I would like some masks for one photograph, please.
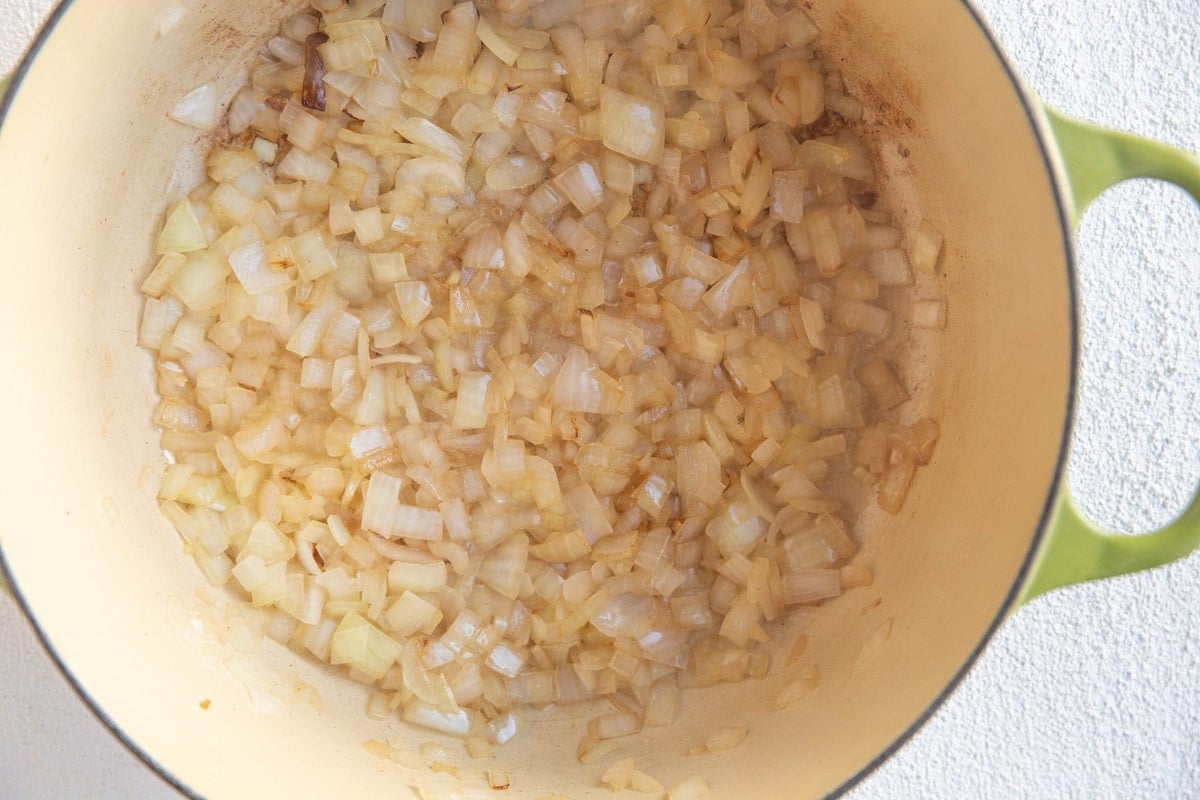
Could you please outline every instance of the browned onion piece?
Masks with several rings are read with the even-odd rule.
[[[305,44],[305,71],[301,94],[301,102],[304,107],[319,111],[326,111],[325,87],[324,83],[325,69],[318,47],[329,41],[329,36],[323,32],[315,32],[306,37]]]

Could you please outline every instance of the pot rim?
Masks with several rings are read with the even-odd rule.
[[[1063,485],[1071,435],[1076,419],[1079,364],[1079,302],[1077,264],[1067,179],[1062,165],[1060,152],[1044,120],[1041,102],[1025,84],[973,0],[950,0],[959,3],[976,24],[997,61],[1003,69],[1024,112],[1048,175],[1062,235],[1063,253],[1067,266],[1069,337],[1068,391],[1058,454],[1044,503],[1027,551],[999,610],[954,676],[908,727],[874,758],[825,797],[838,798],[852,790],[908,744],[959,687],[993,639],[1000,626],[1020,604],[1021,595],[1046,536]],[[0,547],[0,580],[6,581],[14,601],[30,623],[45,652],[87,709],[139,760],[158,777],[190,800],[206,800],[130,737],[90,695],[62,659],[21,594]],[[74,5],[74,0],[59,0],[11,75],[7,92],[0,96],[0,128],[28,70],[66,12]]]

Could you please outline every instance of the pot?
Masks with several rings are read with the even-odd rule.
[[[216,798],[287,796],[417,797],[449,781],[412,758],[429,734],[364,717],[365,691],[280,648],[251,658],[220,642],[202,578],[157,510],[151,486],[162,461],[153,425],[151,359],[135,345],[141,284],[165,201],[190,187],[206,139],[166,119],[177,98],[204,82],[232,87],[239,69],[295,3],[288,0],[212,0],[185,15],[166,37],[157,32],[168,10],[152,0],[75,0],[60,5],[6,94],[0,131],[0,219],[20,221],[5,232],[9,263],[44,267],[19,269],[0,301],[5,383],[3,430],[11,452],[0,469],[9,514],[0,536],[0,561],[14,593],[64,672],[100,717],[153,768],[189,795]],[[933,219],[948,236],[942,283],[952,316],[936,348],[912,349],[903,357],[916,381],[915,402],[940,419],[942,438],[932,463],[920,472],[901,516],[874,519],[861,557],[877,574],[874,587],[833,600],[806,624],[823,684],[802,703],[775,713],[770,700],[786,669],[765,680],[691,692],[674,727],[651,729],[636,741],[640,767],[670,785],[699,771],[718,797],[794,798],[835,794],[856,782],[903,744],[956,685],[1004,618],[1022,603],[1059,586],[1149,568],[1181,557],[1200,545],[1200,502],[1155,535],[1128,537],[1099,531],[1077,512],[1065,490],[1063,470],[1075,399],[1078,334],[1072,231],[1080,212],[1106,187],[1133,176],[1171,180],[1200,197],[1200,162],[1178,150],[1067,119],[1047,109],[1022,86],[970,4],[948,0],[912,0],[901,15],[864,0],[831,0],[811,10],[825,34],[825,50],[872,112],[887,194],[904,223]],[[578,800],[609,795],[575,759],[578,721],[559,714],[542,721],[498,753],[519,797],[564,793]],[[711,729],[714,720],[751,730],[740,749],[706,761],[685,757],[686,744]],[[272,703],[268,694],[299,679],[316,688],[322,703]],[[363,745],[387,738],[395,749]]]

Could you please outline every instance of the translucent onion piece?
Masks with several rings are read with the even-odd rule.
[[[946,324],[946,304],[942,301],[919,301],[912,304],[912,324],[913,328],[936,329],[944,328]]]
[[[264,245],[260,242],[252,242],[230,254],[229,261],[234,274],[248,294],[254,295],[277,292],[287,287],[291,282],[290,277],[285,273],[271,269],[267,262]]]
[[[915,235],[911,253],[911,263],[921,273],[931,275],[936,272],[943,246],[944,238],[943,234],[927,222],[922,222]]]
[[[207,248],[208,242],[191,203],[185,199],[178,204],[169,214],[157,241],[157,250],[158,254],[171,253],[187,253]]]
[[[352,612],[345,616],[334,632],[331,642],[331,663],[335,665],[346,664],[375,679],[381,678],[399,657],[402,649],[401,645],[384,634],[357,613]]]
[[[602,89],[600,106],[602,138],[605,146],[616,152],[637,160],[655,163],[661,156],[665,141],[665,115],[662,107],[658,102],[632,96],[616,89],[606,87]]]
[[[493,161],[487,170],[486,179],[488,187],[497,192],[524,189],[537,184],[543,176],[543,168],[537,159],[523,155],[507,155]]]
[[[415,699],[405,706],[403,713],[403,717],[406,721],[441,733],[463,737],[468,733],[470,725],[470,719],[466,711],[459,709],[452,711],[444,711]]]
[[[553,398],[557,406],[569,411],[597,413],[603,409],[604,401],[600,382],[597,377],[599,368],[582,347],[574,346],[569,351],[566,359],[558,370],[553,389]]]
[[[186,94],[172,109],[169,114],[172,119],[189,126],[203,130],[210,130],[215,127],[220,118],[219,94],[215,85],[210,83],[200,86]]]
[[[802,604],[811,603],[839,596],[842,592],[841,577],[837,570],[800,570],[783,573],[783,599],[786,604]]]

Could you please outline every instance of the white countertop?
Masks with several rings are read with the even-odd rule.
[[[1200,798],[1200,555],[1150,573],[1062,591],[1036,601],[1009,620],[959,690],[913,741],[850,795],[855,800],[891,798]],[[1167,522],[1185,506],[1200,473],[1200,212],[1179,190],[1143,182],[1123,186],[1098,201],[1080,231],[1080,267],[1084,306],[1084,362],[1080,417],[1068,481],[1084,511],[1115,528],[1144,531]],[[1200,15],[1193,0],[977,0],[1018,69],[1041,96],[1064,112],[1200,151]],[[0,597],[0,799],[175,800],[180,796],[138,763],[82,706],[46,658],[14,604]],[[0,75],[13,65],[50,7],[52,0],[0,0]]]

